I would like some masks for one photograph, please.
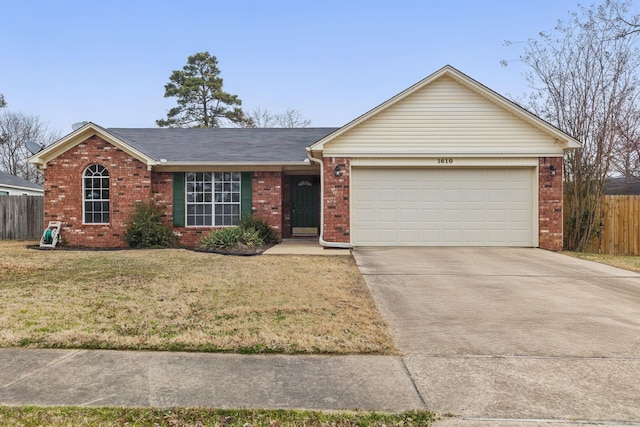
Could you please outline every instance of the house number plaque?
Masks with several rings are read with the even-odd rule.
[[[453,159],[451,158],[438,158],[437,161],[438,164],[451,164],[453,163]]]

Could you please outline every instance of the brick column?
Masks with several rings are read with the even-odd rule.
[[[539,247],[546,250],[558,251],[562,250],[563,246],[563,158],[550,158],[544,157],[539,159],[539,167],[538,171],[539,177]],[[555,169],[555,175],[552,176],[552,169]]]
[[[252,209],[255,216],[268,222],[282,237],[283,213],[282,206],[283,172],[254,172],[253,176],[252,191]]]
[[[324,167],[324,179],[323,188],[324,212],[323,237],[325,241],[329,242],[350,243],[350,190],[349,188],[351,171],[349,158],[336,158],[331,157],[323,159]],[[336,177],[336,166],[340,166],[340,175]]]

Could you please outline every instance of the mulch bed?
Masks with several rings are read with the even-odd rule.
[[[240,244],[235,247],[226,249],[192,247],[181,247],[184,249],[191,250],[196,252],[213,253],[222,255],[245,256],[253,256],[262,254],[266,250],[275,245],[272,244],[254,247]],[[73,251],[113,251],[134,250],[138,248],[127,247],[107,248],[100,248],[76,246],[56,246],[55,248],[47,247],[41,247],[38,245],[27,245],[27,249],[50,251],[54,250]],[[156,248],[160,250],[165,248]]]

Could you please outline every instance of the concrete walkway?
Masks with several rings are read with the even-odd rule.
[[[265,255],[310,255],[333,256],[350,256],[352,252],[348,249],[325,248],[320,245],[318,239],[300,238],[302,239],[283,239],[282,242],[270,248],[263,253]]]

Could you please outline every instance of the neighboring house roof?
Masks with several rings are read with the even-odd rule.
[[[325,145],[337,140],[352,130],[375,116],[379,115],[419,91],[427,87],[441,78],[449,78],[459,83],[503,109],[533,126],[554,140],[565,150],[575,149],[581,147],[580,142],[547,122],[526,110],[517,104],[488,88],[450,65],[447,65],[439,70],[364,114],[344,126],[337,131],[328,135],[311,146],[310,151],[324,151]]]
[[[604,186],[603,193],[607,195],[640,195],[640,179],[635,177],[620,177],[618,178],[611,178],[607,179]]]
[[[174,128],[120,128],[106,129],[90,122],[32,156],[29,160],[34,163],[44,165],[51,160],[92,136],[96,135],[150,166],[159,165],[202,164],[274,164],[303,163],[307,158],[305,148],[334,131],[338,128]]]
[[[0,171],[0,187],[9,187],[21,190],[26,189],[38,191],[44,191],[43,186],[36,184],[32,182],[19,177],[13,175],[3,171]]]

